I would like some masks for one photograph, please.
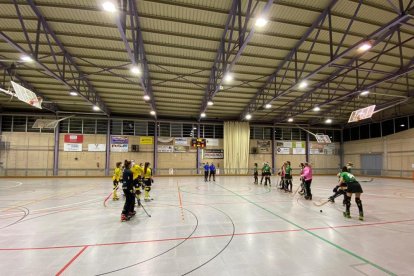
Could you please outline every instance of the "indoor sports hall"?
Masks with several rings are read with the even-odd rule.
[[[4,0],[0,0],[0,275],[298,275],[414,275],[414,100],[414,0]]]

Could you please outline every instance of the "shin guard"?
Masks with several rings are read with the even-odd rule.
[[[359,211],[359,214],[362,218],[363,216],[363,211],[362,200],[361,202],[360,198],[355,198],[355,201],[358,207]]]

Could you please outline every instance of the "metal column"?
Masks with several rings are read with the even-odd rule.
[[[0,115],[0,135],[2,135],[2,115]]]
[[[271,139],[272,139],[271,143],[272,151],[271,149],[272,155],[272,173],[274,174],[276,172],[276,168],[275,151],[275,129],[276,128],[272,127]]]
[[[306,141],[305,145],[306,155],[306,162],[310,162],[310,157],[309,159],[310,155],[310,137],[308,132],[306,132]]]
[[[200,159],[201,155],[200,157],[201,154],[200,149],[198,146],[197,148],[196,165],[197,166],[196,169],[197,175],[200,174],[200,163],[201,157]],[[200,124],[197,124],[197,138],[200,138]]]
[[[53,172],[53,176],[58,176],[59,166],[59,153],[60,135],[60,121],[55,128],[54,133],[54,155]]]
[[[106,143],[105,166],[105,176],[109,176],[110,162],[110,126],[111,126],[110,122],[111,122],[109,118],[107,121],[107,126]]]
[[[343,129],[341,129],[340,132],[340,147],[339,151],[340,157],[340,167],[341,169],[344,165],[344,144],[343,133]]]
[[[154,122],[155,126],[154,135],[154,143],[153,160],[153,173],[156,174],[158,157],[158,126],[158,122],[156,119]]]

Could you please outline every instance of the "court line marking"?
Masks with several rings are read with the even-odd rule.
[[[85,246],[73,257],[72,258],[67,264],[56,273],[56,276],[60,276],[76,259],[89,247],[87,246]]]
[[[387,269],[382,267],[377,264],[372,262],[365,258],[356,254],[349,250],[344,248],[339,245],[328,240],[317,234],[312,232],[312,231],[305,228],[288,219],[285,218],[271,211],[266,208],[251,201],[243,196],[236,193],[229,189],[228,189],[221,185],[217,184],[214,185],[216,185],[227,191],[232,193],[237,196],[251,203],[257,207],[271,214],[292,225],[302,230],[306,233],[311,235],[328,244],[338,249],[343,252],[356,258],[366,263],[371,265],[381,271],[387,274],[396,276],[397,274],[394,273]]]
[[[0,190],[6,190],[18,187],[24,184],[22,182],[14,181],[5,180],[1,180],[0,182],[8,182],[17,183],[17,185],[9,187],[0,187]]]
[[[366,223],[332,226],[317,227],[298,229],[294,229],[272,230],[268,231],[246,232],[236,233],[233,235],[238,236],[256,235],[267,234],[282,233],[308,231],[326,230],[344,228],[365,227],[388,224],[394,224],[414,221],[414,219],[408,219],[406,220],[388,221],[382,222]],[[138,244],[144,243],[163,242],[182,240],[186,237],[174,237],[176,238],[171,238],[148,240],[130,241],[120,242],[104,243],[94,244],[72,245],[55,246],[45,247],[19,248],[0,248],[0,251],[18,251],[41,250],[66,249],[71,248],[81,248],[86,246],[91,247],[111,246],[115,245]],[[217,235],[213,235],[193,236],[189,239],[217,238],[223,237],[227,237],[231,234],[219,234]]]
[[[178,195],[179,199],[179,203],[181,212],[181,216],[183,223],[185,219],[184,220],[184,216],[183,207],[181,194],[180,187],[178,184],[178,179],[176,183],[177,187]]]

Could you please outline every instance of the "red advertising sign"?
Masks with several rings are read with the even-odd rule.
[[[64,138],[64,142],[67,143],[83,143],[83,135],[73,134],[65,134]]]

